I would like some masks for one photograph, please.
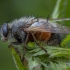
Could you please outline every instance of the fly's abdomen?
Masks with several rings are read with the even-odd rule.
[[[47,42],[50,38],[51,37],[51,33],[49,32],[36,32],[35,35],[36,39],[39,41]]]
[[[60,34],[52,33],[52,35],[50,39],[48,40],[47,44],[51,46],[55,46],[60,45],[60,44],[65,36]]]

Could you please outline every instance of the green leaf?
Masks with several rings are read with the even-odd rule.
[[[29,61],[28,66],[29,66],[29,70],[34,70],[32,69],[37,70],[41,70],[40,65],[41,64],[37,63],[39,62],[34,59],[33,60],[31,56],[28,60]]]
[[[26,68],[22,63],[20,59],[18,54],[16,52],[13,46],[11,46],[10,50],[11,48],[11,53],[12,53],[15,64],[18,70],[28,70]]]
[[[61,44],[62,48],[64,46],[67,46],[67,43],[70,42],[70,35],[68,35],[62,40]],[[70,47],[69,46],[69,48],[70,48]]]
[[[52,18],[55,19],[59,17],[64,17],[65,15],[66,10],[67,6],[68,0],[57,0],[57,1],[52,14]]]
[[[61,1],[62,0],[57,0],[55,7],[53,11],[52,16],[53,19],[58,18],[59,14],[59,9]]]
[[[28,42],[27,46],[28,44],[28,47],[32,47],[31,48],[35,46],[35,43],[33,42]]]

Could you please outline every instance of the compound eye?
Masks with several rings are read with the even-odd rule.
[[[2,29],[4,37],[7,37],[8,35],[8,24],[6,23],[4,23]]]

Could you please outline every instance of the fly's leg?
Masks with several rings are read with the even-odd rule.
[[[23,54],[23,58],[22,56],[21,60],[24,65],[24,61],[25,57],[24,58],[27,47],[27,43],[29,35],[29,33],[28,33],[25,41],[23,51],[24,51]]]
[[[31,33],[33,37],[33,38],[36,43],[41,49],[45,51],[46,55],[47,54],[47,50],[40,45],[37,41],[33,33]]]
[[[24,49],[27,49],[27,44],[29,36],[29,34],[28,32],[26,39],[24,43]]]
[[[22,41],[20,40],[16,41],[18,42],[13,42],[7,47],[11,48],[9,49],[14,48],[17,54],[19,54],[19,56],[21,60],[22,64],[24,62],[24,58],[27,47],[27,43],[29,35],[29,34],[28,32],[26,39],[24,43],[24,47],[21,51],[23,51],[23,56],[21,58],[20,53],[20,51],[18,51],[19,50],[12,45],[18,45],[22,44]]]

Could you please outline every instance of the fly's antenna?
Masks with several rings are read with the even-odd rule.
[[[1,34],[1,26],[0,28],[0,36]]]
[[[49,14],[47,17],[47,24],[48,22],[48,21],[50,18]]]
[[[37,13],[37,23],[39,20],[39,18]]]
[[[58,21],[66,21],[70,20],[70,18],[59,18],[57,19],[51,19],[49,20]]]

